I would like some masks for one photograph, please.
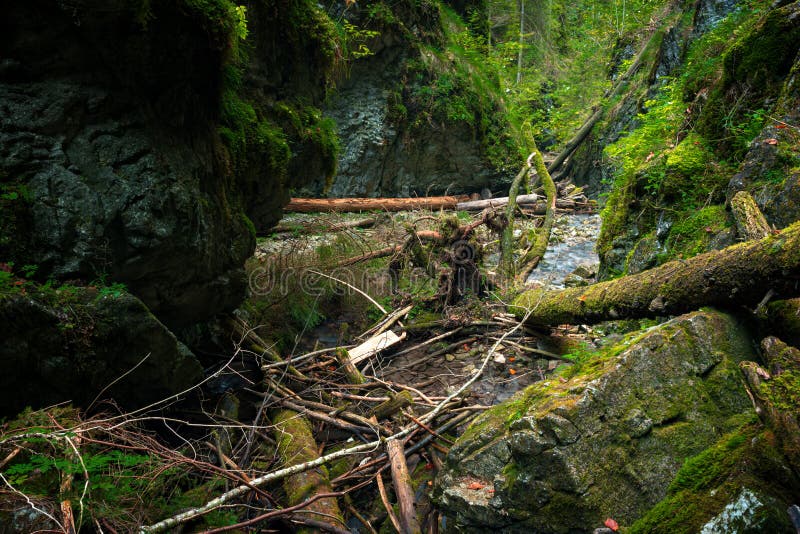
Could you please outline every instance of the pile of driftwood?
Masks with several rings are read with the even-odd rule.
[[[363,531],[376,532],[386,520],[400,533],[438,532],[439,519],[426,490],[451,445],[451,436],[488,406],[477,403],[468,390],[496,354],[501,343],[520,352],[531,351],[544,358],[561,357],[523,344],[532,342],[521,323],[505,312],[480,321],[464,317],[461,325],[454,317],[415,327],[402,324],[412,306],[386,313],[374,326],[362,334],[358,345],[322,349],[286,359],[275,354],[258,334],[240,319],[230,319],[229,327],[240,337],[240,354],[255,354],[262,360],[258,379],[235,392],[225,392],[220,399],[213,415],[220,427],[206,444],[221,466],[238,474],[242,483],[202,506],[142,528],[142,532],[164,532],[222,506],[241,509],[242,522],[210,531],[220,532],[251,526],[268,529],[307,528],[344,534],[355,521]],[[481,355],[477,373],[467,373],[459,387],[441,385],[437,396],[430,387],[436,378],[410,384],[387,380],[375,360],[391,361],[394,356],[418,353],[426,360],[441,352],[428,353],[436,343],[450,342],[450,349],[478,340],[491,348]],[[245,402],[256,407],[250,425],[233,424],[245,414]]]

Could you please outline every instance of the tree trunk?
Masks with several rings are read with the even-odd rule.
[[[775,291],[779,298],[789,298],[800,294],[797,285],[800,275],[800,223],[795,223],[782,231],[758,241],[744,242],[719,251],[713,251],[685,260],[673,261],[653,269],[618,279],[588,286],[549,291],[543,290],[529,290],[520,295],[511,306],[512,311],[522,319],[531,310],[527,323],[540,325],[575,324],[587,324],[611,319],[674,315],[693,310],[703,306],[741,307],[756,305],[770,289]]]
[[[371,211],[403,211],[419,209],[455,209],[458,202],[468,200],[468,196],[442,196],[438,197],[402,198],[343,198],[327,199],[305,198],[292,198],[284,208],[284,212],[348,212]]]
[[[538,149],[533,152],[534,166],[541,180],[547,199],[544,223],[537,231],[534,243],[519,261],[519,272],[517,276],[517,282],[524,284],[530,274],[537,266],[546,251],[555,218],[557,189],[544,163],[541,153]]]
[[[517,207],[516,199],[519,188],[523,180],[528,174],[531,167],[531,158],[529,155],[519,173],[514,179],[509,189],[509,195],[507,199],[506,214],[507,224],[503,231],[500,241],[500,271],[507,280],[513,280],[515,276],[515,264],[513,256],[514,246],[514,214]]]

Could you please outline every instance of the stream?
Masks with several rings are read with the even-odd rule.
[[[556,289],[566,287],[563,280],[579,266],[590,266],[589,271],[595,272],[599,259],[595,251],[595,247],[601,224],[600,214],[564,214],[558,216],[554,226],[548,248],[543,258],[538,266],[527,279],[527,283],[539,284]]]

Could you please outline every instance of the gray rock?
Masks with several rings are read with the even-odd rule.
[[[161,319],[174,327],[198,321],[238,305],[245,292],[243,264],[255,245],[238,198],[237,183],[226,170],[214,121],[219,97],[217,91],[224,43],[214,43],[213,37],[203,38],[202,22],[175,12],[179,8],[159,4],[156,15],[143,30],[134,20],[132,11],[117,0],[107,2],[93,0],[73,9],[18,2],[5,11],[3,25],[5,64],[15,63],[18,68],[5,68],[0,79],[0,179],[25,194],[12,206],[17,219],[0,223],[0,257],[20,264],[37,264],[39,277],[95,279],[101,277],[126,283]]]
[[[453,531],[480,532],[500,525],[512,532],[583,532],[612,516],[621,524],[630,524],[661,499],[685,458],[706,449],[735,424],[730,417],[752,409],[739,377],[738,362],[753,355],[749,340],[730,316],[710,311],[687,314],[643,333],[632,334],[616,346],[598,354],[597,361],[564,384],[554,379],[536,384],[478,418],[452,448],[434,491]],[[477,479],[494,486],[492,498],[472,499],[465,481]]]

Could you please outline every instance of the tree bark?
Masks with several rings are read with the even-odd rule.
[[[731,200],[731,209],[739,237],[744,241],[760,239],[768,235],[772,231],[760,209],[751,195],[745,191],[738,191]]]
[[[515,276],[515,262],[513,257],[514,245],[514,215],[517,205],[516,199],[519,188],[523,180],[528,174],[531,167],[531,155],[526,160],[522,168],[511,184],[507,201],[506,212],[507,225],[503,230],[500,242],[500,261],[499,263],[500,271],[507,280],[513,280]]]
[[[719,251],[713,251],[685,260],[673,261],[653,269],[618,279],[588,286],[556,290],[529,290],[520,295],[510,307],[520,319],[530,311],[527,322],[534,325],[586,324],[613,319],[673,315],[687,312],[703,306],[741,307],[754,305],[761,301],[767,291],[774,290],[780,299],[797,296],[800,277],[800,223],[795,223],[782,231],[760,240],[738,244]]]
[[[441,196],[439,197],[404,198],[341,198],[327,199],[305,198],[292,198],[284,208],[284,212],[348,212],[371,211],[403,211],[419,209],[428,209],[432,210],[445,209],[455,209],[458,202],[468,200],[468,196]]]

